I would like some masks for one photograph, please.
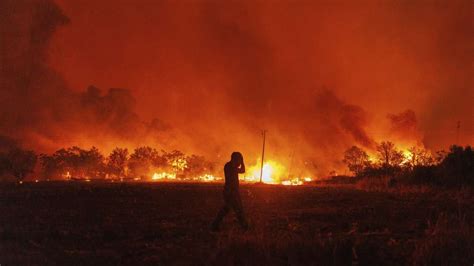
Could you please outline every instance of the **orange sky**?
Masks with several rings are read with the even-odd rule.
[[[142,122],[157,118],[172,129],[174,133],[163,138],[196,152],[226,154],[231,149],[239,149],[250,154],[258,154],[260,138],[259,130],[266,127],[275,153],[288,154],[296,151],[311,157],[316,154],[316,159],[329,158],[334,161],[347,146],[358,143],[361,129],[372,141],[388,139],[422,143],[432,149],[445,148],[456,141],[456,122],[461,121],[460,144],[473,144],[474,132],[472,73],[472,26],[470,1],[230,1],[130,1],[57,0],[56,2],[71,22],[54,30],[47,48],[47,64],[60,74],[70,92],[81,93],[91,84],[105,91],[109,88],[128,88],[135,99],[133,108]],[[416,133],[398,136],[386,115],[402,113],[408,109],[416,113]],[[352,105],[361,110],[354,117]],[[71,143],[78,139],[72,136],[67,138]],[[327,101],[336,104],[324,106]],[[343,123],[350,119],[350,126]]]

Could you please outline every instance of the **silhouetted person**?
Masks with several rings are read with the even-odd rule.
[[[245,173],[245,167],[242,154],[239,152],[233,152],[231,156],[231,160],[225,164],[224,168],[225,178],[224,193],[223,191],[224,199],[224,205],[219,212],[212,225],[212,229],[215,231],[219,230],[220,223],[230,210],[234,210],[240,224],[243,229],[247,229],[248,227],[243,211],[242,204],[239,191],[239,182],[238,173]]]

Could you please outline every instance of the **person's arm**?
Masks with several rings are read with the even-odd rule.
[[[243,158],[242,161],[240,165],[240,168],[238,168],[238,173],[245,173],[245,165],[243,161]]]

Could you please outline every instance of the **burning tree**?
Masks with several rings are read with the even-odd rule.
[[[406,164],[411,168],[419,166],[426,166],[431,165],[435,162],[429,151],[423,148],[422,148],[414,146],[408,149],[409,154],[409,158]]]
[[[71,177],[89,178],[94,177],[92,178],[102,177],[105,171],[104,162],[104,157],[97,148],[93,147],[89,150],[85,150],[75,146],[65,149],[61,149],[50,155],[41,155],[40,160],[41,160],[43,177],[51,178],[58,178],[67,174]]]
[[[140,147],[135,149],[133,153],[130,156],[128,164],[130,171],[134,176],[139,177],[147,177],[150,175],[152,166],[157,168],[165,166],[166,162],[164,158],[159,154],[157,150],[148,146],[143,146],[145,147]]]
[[[108,173],[118,178],[123,178],[126,174],[128,159],[128,149],[124,148],[115,148],[108,157],[107,160],[107,169]]]
[[[214,164],[206,160],[204,156],[192,155],[187,157],[186,156],[187,166],[185,170],[184,168],[184,171],[187,175],[192,176],[201,176],[205,174],[208,174],[214,170]]]
[[[348,166],[349,170],[353,172],[356,175],[360,175],[364,170],[364,169],[370,165],[369,157],[367,153],[363,150],[360,148],[356,146],[352,146],[352,147],[345,151],[344,156],[343,162]]]
[[[163,158],[165,158],[169,166],[171,166],[175,172],[176,173],[184,171],[187,167],[187,162],[185,154],[180,151],[176,150],[175,150],[171,152],[167,152],[163,151]]]
[[[376,149],[378,153],[378,158],[384,168],[397,167],[399,167],[402,163],[404,159],[403,153],[401,151],[397,150],[395,146],[392,142],[388,141],[384,141],[382,142],[376,146]]]

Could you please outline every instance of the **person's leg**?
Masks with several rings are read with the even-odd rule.
[[[220,224],[225,216],[226,216],[229,211],[230,210],[229,205],[226,201],[224,205],[222,208],[221,208],[212,224],[212,227],[210,227],[214,230],[218,230],[220,225]]]
[[[234,199],[233,198],[232,206],[239,222],[240,226],[244,229],[248,229],[248,224],[245,218],[245,217],[240,196],[241,195],[236,195]]]

